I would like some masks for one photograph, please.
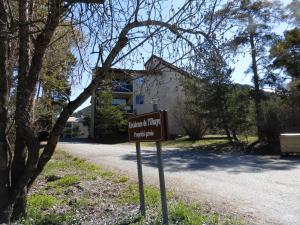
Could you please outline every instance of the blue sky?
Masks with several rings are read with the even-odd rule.
[[[246,74],[245,72],[249,67],[251,60],[250,55],[246,54],[245,55],[241,55],[237,56],[235,65],[234,66],[235,69],[232,75],[232,78],[234,82],[244,84],[251,84],[251,74]],[[89,73],[85,71],[81,79],[81,82],[76,84],[72,86],[72,91],[71,100],[75,99],[83,90],[86,86],[87,87],[91,80],[91,77]],[[282,34],[284,30],[288,29],[289,28],[287,24],[281,24],[275,28],[275,32],[279,33],[277,34]],[[96,60],[96,54],[92,54],[87,57],[89,57],[90,65],[94,65]],[[80,106],[76,111],[77,111],[86,107],[86,106],[90,105],[90,98]],[[285,5],[289,4],[292,0],[282,0],[283,4]],[[142,69],[143,67],[142,62],[141,65],[137,65],[136,64],[135,69]],[[181,1],[175,1],[177,5]]]

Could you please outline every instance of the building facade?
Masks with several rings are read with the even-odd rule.
[[[153,111],[153,105],[157,104],[159,110],[168,110],[168,122],[169,134],[172,136],[183,134],[184,132],[176,118],[178,103],[184,101],[185,95],[181,84],[183,79],[185,79],[190,76],[188,73],[158,57],[153,55],[145,64],[145,70],[141,70],[111,69],[106,77],[102,79],[111,84],[110,90],[113,96],[112,105],[125,105],[124,109],[128,115],[148,113]],[[91,99],[92,111],[90,133],[90,138],[99,138],[103,132],[101,129],[101,121],[97,121],[96,118],[97,97],[99,92],[106,90],[97,89],[93,94]]]

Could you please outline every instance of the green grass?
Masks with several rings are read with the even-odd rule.
[[[54,187],[67,187],[72,186],[76,184],[80,183],[80,179],[79,176],[75,175],[68,175],[66,176],[65,176],[55,181],[49,182],[48,185]]]
[[[244,223],[234,218],[227,216],[222,216],[214,212],[210,213],[203,209],[202,205],[196,204],[188,204],[178,200],[173,194],[169,193],[167,195],[168,200],[169,214],[169,218],[170,224],[193,225],[205,224],[216,225],[240,225]],[[160,194],[159,189],[147,186],[145,188],[145,203],[148,210],[154,207],[158,211],[157,215],[152,222],[152,224],[161,224],[161,216],[160,209],[161,205]],[[124,190],[121,194],[116,201],[116,203],[121,205],[127,203],[139,205],[139,193],[137,185],[130,185],[128,189]],[[139,221],[130,223],[126,220],[128,224],[142,225],[147,218],[140,217]]]
[[[80,196],[77,196],[76,201],[72,207],[68,207],[69,198],[70,196],[63,194],[73,186],[87,180],[95,180],[99,177],[103,179],[116,179],[116,182],[127,182],[128,177],[116,176],[110,171],[104,170],[99,166],[86,162],[83,160],[73,157],[63,151],[57,150],[50,162],[46,166],[41,175],[45,177],[57,176],[57,180],[52,181],[41,187],[33,194],[28,197],[27,215],[20,222],[26,225],[65,224],[73,224],[74,213],[81,208],[92,206],[96,204],[100,204],[101,200],[93,198],[85,192],[80,193]],[[62,213],[55,213],[54,208],[61,207],[67,210]],[[59,196],[58,199],[53,196]]]
[[[40,209],[47,209],[52,207],[59,202],[58,201],[55,197],[49,195],[41,194],[34,194],[28,198],[28,206],[33,208]]]
[[[242,222],[227,216],[223,216],[223,217],[216,213],[205,214],[203,211],[202,207],[198,205],[187,205],[180,202],[176,203],[170,207],[169,214],[169,218],[171,222],[171,224],[194,225],[204,224],[223,225],[235,225],[242,224]]]
[[[98,166],[73,157],[61,151],[57,151],[45,170],[42,175],[45,176],[57,175],[57,180],[49,182],[39,187],[34,194],[29,196],[28,201],[27,216],[20,222],[25,225],[40,225],[53,224],[57,225],[68,224],[76,224],[75,218],[75,214],[86,208],[96,207],[100,204],[106,204],[106,200],[104,196],[95,197],[94,193],[90,192],[85,189],[77,193],[75,201],[72,205],[69,204],[70,200],[74,200],[73,192],[75,183],[84,188],[84,181],[97,182],[97,179],[101,179],[108,180],[110,185],[122,186],[115,197],[110,197],[109,204],[113,201],[117,207],[127,205],[139,205],[139,189],[137,184],[128,183],[128,176],[119,176],[110,171],[105,170]],[[184,202],[180,200],[172,193],[167,192],[170,224],[194,225],[198,224],[223,225],[237,225],[242,223],[235,219],[205,210],[199,205],[195,205]],[[145,201],[147,209],[147,217],[143,218],[140,214],[126,218],[126,211],[123,220],[124,224],[161,224],[161,201],[159,189],[151,186],[145,186]],[[65,209],[61,210],[56,211],[56,209]]]
[[[121,204],[119,205],[128,203],[133,204],[139,204],[139,189],[137,184],[130,184],[127,189],[122,192],[118,197],[116,200],[116,203]],[[160,204],[160,193],[159,189],[149,186],[145,186],[144,188],[144,192],[146,205],[151,206],[159,206]],[[170,199],[172,195],[171,193],[167,193],[167,198]]]
[[[208,216],[204,214],[200,213],[195,213],[196,211],[196,209],[192,208],[187,206],[182,203],[178,203],[172,206],[171,206],[169,210],[171,224],[176,222],[180,224],[193,224],[191,225],[205,224],[206,221],[207,223]]]
[[[119,176],[117,177],[113,180],[117,183],[124,183],[128,182],[129,179],[128,176]]]
[[[59,206],[61,203],[59,200],[54,197],[50,195],[42,194],[35,194],[28,197],[27,212],[26,217],[21,220],[21,223],[25,225],[39,225],[54,224],[58,225],[65,224],[70,224],[72,220],[73,215],[72,212],[68,212],[61,214],[51,212],[51,208]]]
[[[27,225],[59,225],[72,224],[73,214],[69,212],[68,212],[61,214],[56,213],[42,214],[44,213],[40,210],[34,208],[30,208],[30,206],[27,210],[27,217],[22,220],[21,221],[22,224]]]
[[[96,165],[91,163],[87,163],[86,161],[73,157],[64,152],[58,150],[56,154],[55,152],[55,157],[48,163],[44,171],[43,172],[44,175],[49,176],[53,175],[60,171],[64,171],[72,173],[75,171],[77,176],[88,179],[95,179],[99,175],[103,178],[111,178],[114,174],[110,171],[102,169],[101,166]],[[71,180],[72,181],[76,180],[75,178],[71,178]],[[66,179],[70,179],[70,178],[66,178]]]
[[[188,136],[184,136],[176,139],[163,142],[162,141],[162,146],[166,147],[185,148],[192,148],[203,147],[212,145],[216,145],[228,143],[228,140],[225,138],[223,138],[227,136],[213,135],[206,135],[203,139],[195,141],[192,141]],[[245,136],[239,135],[238,137],[240,141],[246,143],[250,143],[256,140],[258,138],[254,136]],[[142,146],[154,147],[155,146],[155,142],[144,142],[143,141]]]

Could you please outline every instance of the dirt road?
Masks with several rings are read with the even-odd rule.
[[[291,158],[281,159],[277,156],[258,156],[235,154],[217,154],[201,151],[177,149],[168,148],[163,150],[166,184],[167,188],[191,199],[196,199],[207,202],[213,206],[218,210],[223,210],[241,215],[250,223],[259,225],[268,224],[300,225],[300,158]],[[132,179],[137,179],[137,172],[135,152],[135,146],[127,144],[109,145],[100,144],[60,142],[59,147],[76,156],[118,171],[124,174],[128,174]],[[158,173],[156,165],[156,153],[154,148],[142,148],[143,171],[145,182],[152,185],[158,185]]]

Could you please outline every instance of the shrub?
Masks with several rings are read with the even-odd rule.
[[[275,104],[267,103],[264,108],[263,117],[263,123],[261,124],[263,136],[265,140],[268,144],[278,144],[279,142],[279,138],[281,130],[281,123],[279,119],[279,111]]]
[[[208,126],[205,119],[201,118],[197,112],[192,113],[190,109],[185,105],[187,104],[182,104],[178,103],[178,108],[175,115],[174,116],[177,122],[181,129],[194,141],[201,139],[204,135],[206,131]]]

